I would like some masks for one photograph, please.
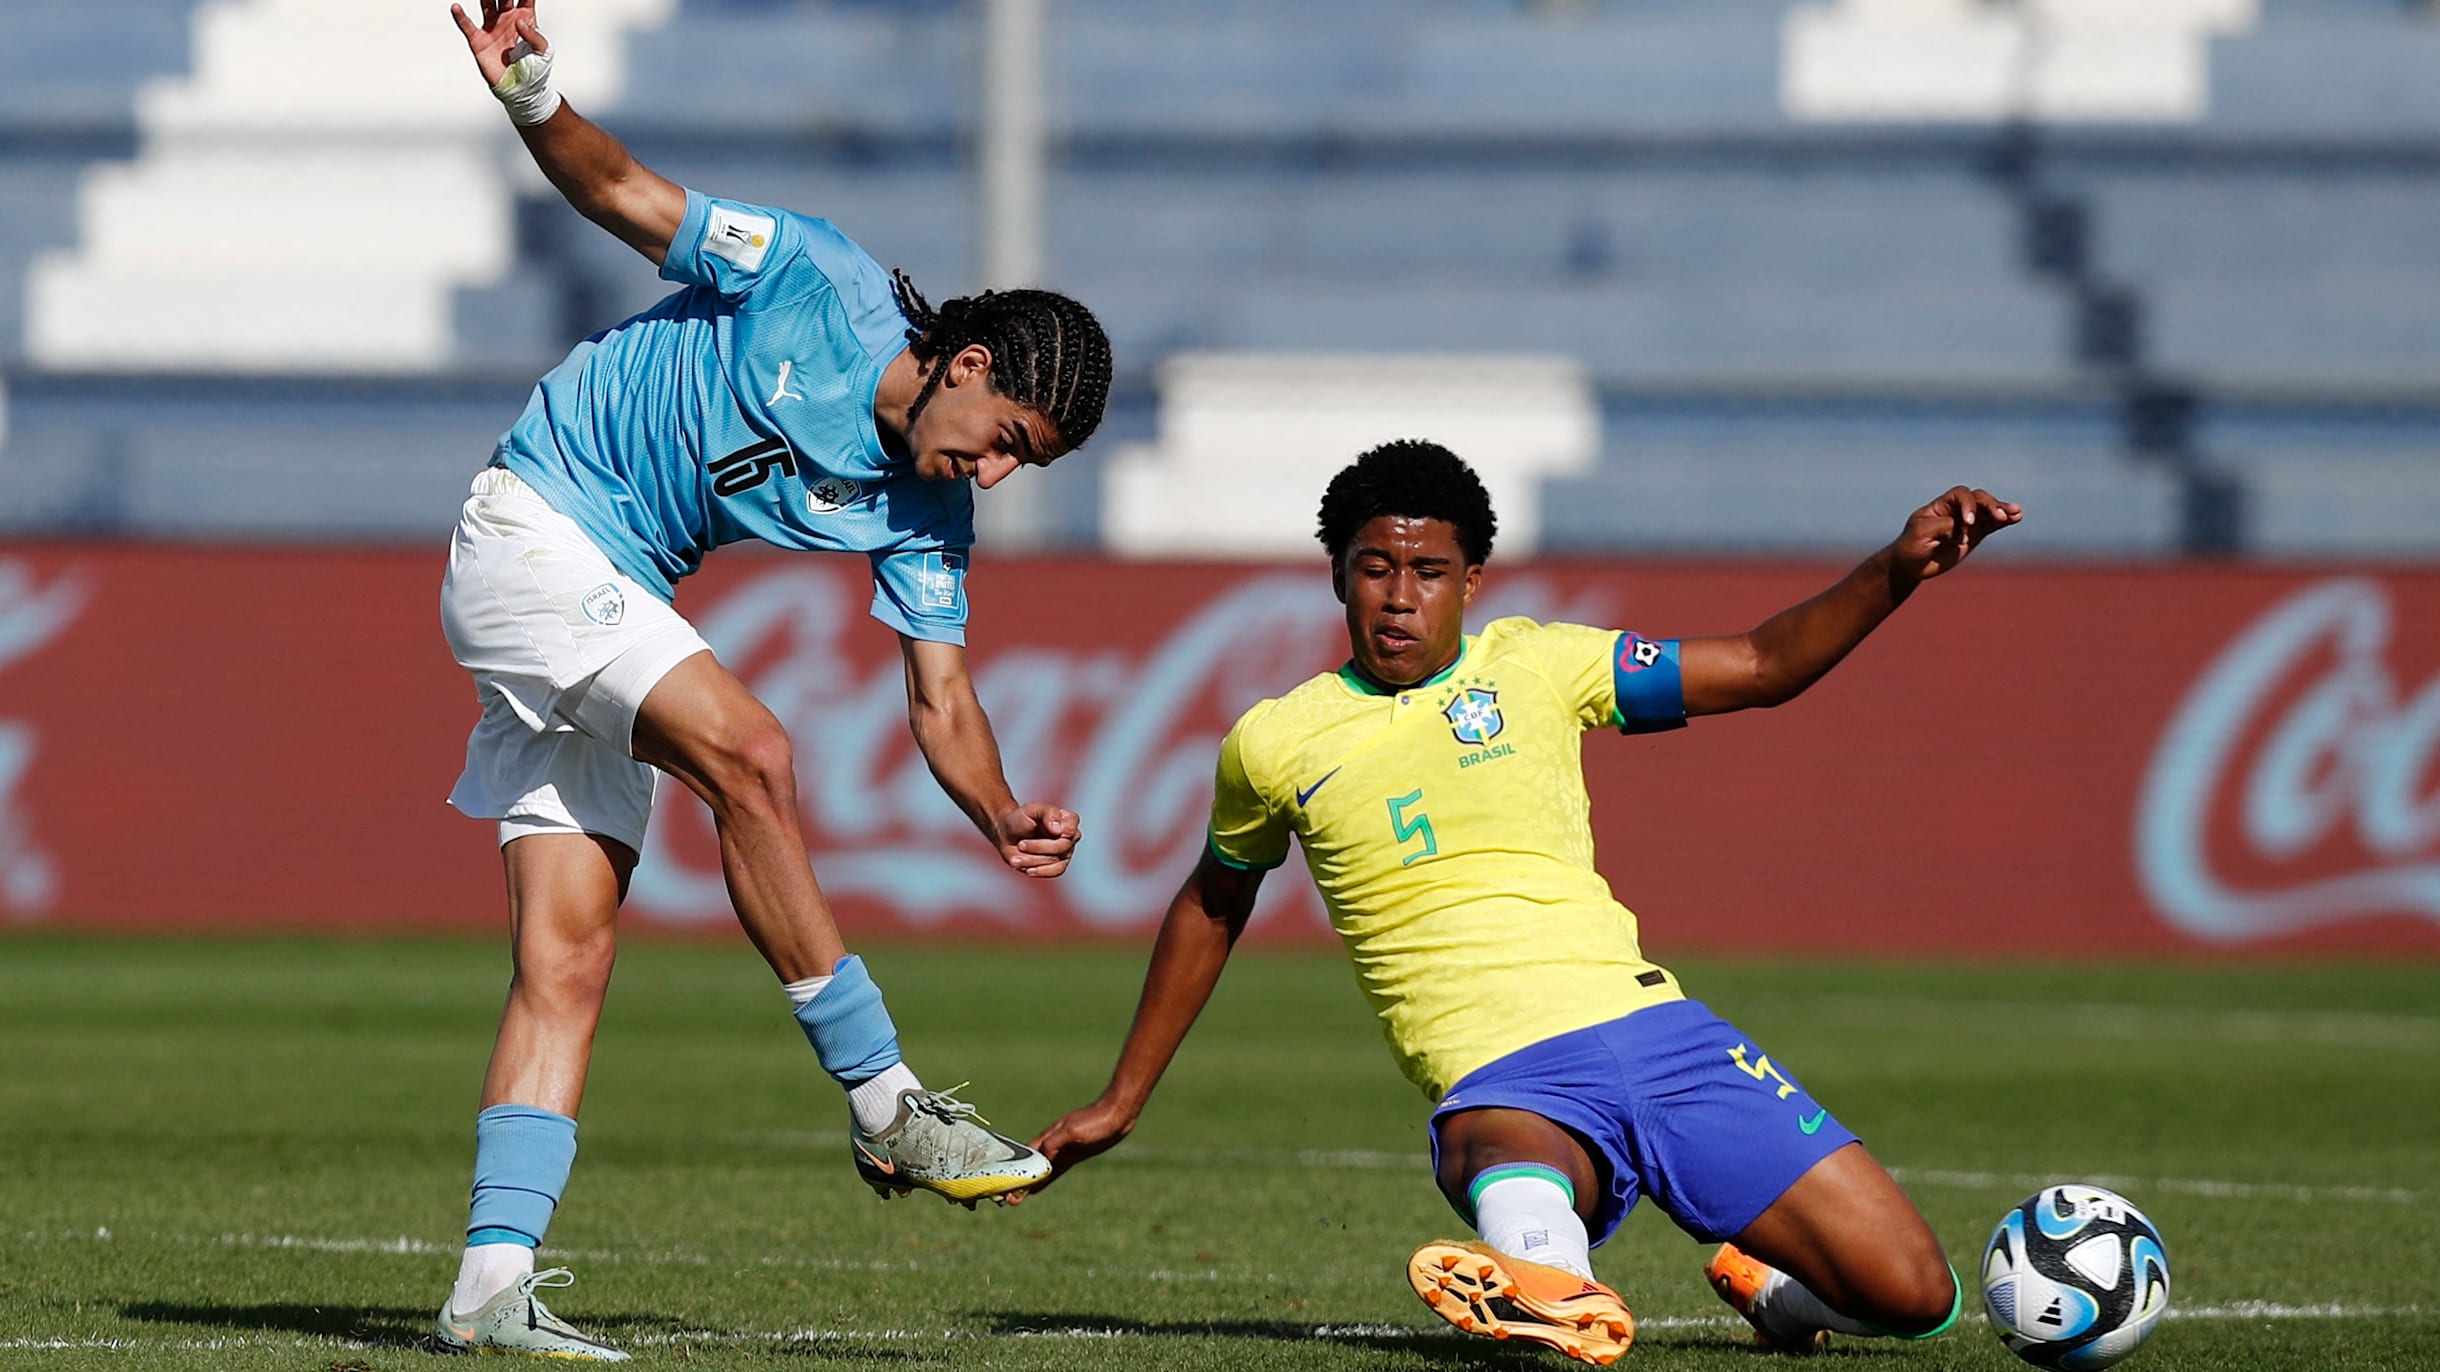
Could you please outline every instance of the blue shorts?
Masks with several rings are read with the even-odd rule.
[[[1588,1147],[1604,1188],[1592,1225],[1592,1242],[1606,1242],[1643,1194],[1700,1241],[1715,1242],[1735,1237],[1819,1160],[1856,1139],[1757,1045],[1698,1001],[1659,1004],[1611,1021],[1535,1043],[1470,1073],[1451,1089],[1433,1113],[1434,1163],[1437,1171],[1441,1121],[1455,1113],[1490,1107],[1526,1110],[1566,1127]]]

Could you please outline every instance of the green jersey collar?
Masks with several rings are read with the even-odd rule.
[[[1423,681],[1393,690],[1385,689],[1366,678],[1356,667],[1352,658],[1340,666],[1337,674],[1347,688],[1357,695],[1380,697],[1427,689],[1449,678],[1465,660],[1476,642],[1472,635],[1461,637],[1461,651],[1450,664]]]

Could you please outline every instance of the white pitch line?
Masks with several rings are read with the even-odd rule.
[[[1167,1148],[1155,1145],[1116,1151],[1108,1155],[1111,1161],[1166,1165],[1216,1165],[1249,1166],[1289,1164],[1312,1170],[1397,1170],[1421,1173],[1428,1167],[1428,1154],[1422,1147],[1410,1152],[1367,1149],[1281,1150]],[[2430,1193],[2402,1187],[2354,1186],[2307,1186],[2197,1178],[2136,1178],[2119,1173],[2073,1178],[2106,1187],[2243,1200],[2277,1200],[2317,1203],[2334,1201],[2418,1205],[2431,1199]],[[1890,1170],[1901,1182],[1975,1189],[2003,1187],[2035,1189],[2061,1180],[2067,1174],[2004,1173],[1969,1170],[1897,1167]],[[825,1148],[846,1143],[846,1135],[807,1131],[763,1131],[726,1135],[726,1141],[749,1146]]]
[[[2052,1003],[1962,1002],[1925,998],[1868,997],[1836,993],[1807,997],[1803,1007],[1828,1012],[1855,1023],[1937,1025],[1944,1032],[2014,1033],[2016,1024],[2037,1020],[2053,1035],[2120,1040],[2177,1037],[2216,1044],[2255,1044],[2282,1047],[2374,1047],[2389,1050],[2440,1043],[2440,1016],[2396,1012],[2289,1009],[2222,1009],[2209,1007],[2060,1002]]]
[[[886,1329],[690,1330],[629,1336],[620,1341],[630,1347],[664,1347],[692,1343],[787,1345],[830,1343],[975,1343],[998,1339],[1068,1341],[1214,1337],[1228,1327],[1215,1324],[1207,1330],[1183,1323],[1164,1330],[1084,1324],[1002,1331]],[[248,1348],[375,1348],[387,1346],[328,1336],[277,1338],[241,1335],[218,1338],[169,1340],[59,1336],[0,1339],[0,1351],[220,1351]],[[2165,1318],[2186,1321],[2333,1321],[2423,1317],[2427,1312],[2421,1305],[2387,1306],[2240,1301],[2193,1308],[2171,1307]],[[1353,1322],[1282,1329],[1274,1336],[1323,1340],[1464,1337],[1449,1327]],[[1657,1316],[1638,1320],[1639,1330],[1740,1329],[1744,1322],[1735,1316]]]
[[[2073,1179],[2126,1192],[2161,1192],[2240,1200],[2280,1200],[2313,1203],[2340,1201],[2417,1205],[2427,1201],[2427,1193],[2406,1188],[2358,1186],[2307,1186],[2191,1178],[2144,1178],[2121,1175],[2080,1175]],[[2005,1187],[2010,1189],[2039,1188],[2063,1180],[2060,1174],[2009,1173],[1893,1167],[1890,1174],[1903,1183],[1976,1189]]]
[[[2160,1192],[2239,1200],[2275,1200],[2317,1203],[2336,1201],[2420,1205],[2432,1199],[2431,1193],[2400,1187],[2356,1186],[2310,1186],[2203,1178],[2143,1178],[2117,1174],[2077,1175],[2073,1179],[2131,1192]],[[1421,1149],[1411,1154],[1378,1150],[1179,1150],[1154,1147],[1133,1152],[1114,1152],[1109,1157],[1159,1163],[1260,1165],[1287,1162],[1315,1170],[1426,1170],[1427,1156]],[[1890,1173],[1902,1182],[1942,1187],[2036,1189],[2067,1178],[2068,1174],[2003,1173],[1967,1170],[1894,1167]]]

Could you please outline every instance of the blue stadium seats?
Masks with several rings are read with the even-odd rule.
[[[2248,550],[2264,555],[2325,558],[2432,557],[2434,510],[2440,510],[2440,406],[2356,406],[2234,403],[2211,410],[2200,427],[2199,442],[2212,466],[2236,478],[2242,490]]]
[[[2086,166],[2065,178],[2090,209],[2097,268],[2109,279],[2130,286],[2142,303],[2148,359],[2165,369],[2207,382],[2281,386],[2316,384],[2405,385],[2440,383],[2440,337],[2423,302],[2440,270],[2440,181],[2373,161],[2284,159],[2264,165]]]
[[[1609,450],[1593,475],[1546,484],[1542,509],[1544,546],[1552,551],[1666,553],[1732,548],[1740,554],[1853,554],[1893,538],[1905,514],[1960,481],[2026,505],[2027,522],[1992,547],[1995,555],[2162,555],[2174,550],[2179,530],[2178,486],[2166,472],[2131,467],[2120,458],[2114,418],[2103,407],[1917,407],[1795,402],[1776,405],[1726,399],[1615,405],[1608,420]]]
[[[76,235],[75,192],[85,164],[82,158],[56,155],[0,156],[0,361],[18,356],[23,351],[25,266],[38,252],[67,244]]]
[[[473,367],[525,367],[563,353],[574,340],[566,334],[561,313],[562,293],[551,283],[530,274],[515,274],[495,284],[457,291],[453,301],[458,362]]]
[[[180,69],[187,63],[193,0],[134,0],[111,8],[107,26],[107,58],[96,55],[97,34],[93,12],[76,7],[36,4],[0,5],[0,362],[23,354],[25,270],[35,253],[70,242],[76,231],[75,190],[85,164],[91,157],[132,147],[132,109],[137,86],[153,76]]]
[[[1324,344],[1359,350],[1561,351],[1579,356],[1606,382],[1697,379],[1767,382],[1796,379],[1937,385],[2058,382],[2067,378],[2065,304],[2054,295],[2028,283],[1931,284],[1908,290],[1842,288],[1836,282],[1802,281],[1761,288],[1512,286],[1455,282],[1368,285],[1323,281],[1257,284],[1234,296],[1235,315],[1216,345],[1290,350]]]
[[[2272,6],[2258,31],[2216,40],[2210,52],[2210,128],[2215,132],[2273,136],[2291,139],[2347,135],[2378,138],[2427,137],[2440,130],[2440,85],[2430,78],[2440,67],[2440,24],[2414,18],[2403,5],[2384,12],[2372,7],[2335,12],[2288,12]]]
[[[968,28],[955,13],[927,8],[904,14],[881,8],[834,11],[779,21],[754,11],[688,7],[671,23],[630,43],[628,90],[618,109],[618,121],[643,129],[753,133],[947,136],[970,123],[973,58]]]
[[[1785,127],[1779,107],[1779,5],[1736,4],[1520,23],[1515,19],[1427,20],[1417,26],[1412,86],[1397,113],[1409,125],[1459,135],[1530,130],[1559,134],[1613,135],[1620,132],[1726,132]]]
[[[1047,93],[1061,152],[1049,192],[1049,280],[1097,309],[1120,349],[1120,410],[1149,430],[1154,366],[1177,349],[1560,351],[1582,358],[1607,396],[1608,452],[1596,470],[1545,492],[1552,547],[1847,550],[1953,477],[1986,481],[2037,509],[2013,549],[2071,555],[2175,549],[2192,476],[2233,482],[2251,547],[2323,556],[2348,498],[2380,506],[2366,548],[2440,551],[2440,523],[2421,519],[2440,471],[2440,183],[2430,169],[2440,118],[2440,19],[2394,0],[2263,0],[2257,24],[2211,41],[2209,111],[2198,123],[2042,129],[2030,177],[2012,182],[1999,128],[1796,123],[1781,108],[1783,0],[1587,0],[1057,0]],[[327,404],[314,389],[188,380],[166,399],[138,383],[25,381],[24,265],[73,236],[82,168],[132,150],[137,87],[187,65],[198,0],[127,0],[111,10],[112,61],[90,61],[91,17],[52,5],[0,5],[0,365],[12,368],[0,522],[207,532],[430,529],[539,372],[574,341],[667,293],[649,263],[542,192],[519,209],[515,271],[458,297],[454,369],[485,383],[350,381]],[[977,265],[970,161],[978,79],[971,0],[684,0],[669,24],[630,39],[626,95],[597,113],[655,168],[705,192],[826,216],[937,299],[974,289]],[[2127,293],[2134,329],[2124,367],[2096,348],[2073,281],[2034,273],[2028,190],[2080,207],[2089,226],[2088,285]],[[2113,396],[2122,382],[2194,387],[2199,424],[2136,458]],[[1783,498],[1787,517],[1757,541],[1748,504],[1759,490]],[[140,474],[141,495],[112,503],[112,472]],[[364,460],[312,477],[334,449]]]
[[[59,130],[95,125],[122,130],[128,126],[135,87],[152,76],[184,69],[188,60],[194,0],[128,0],[110,7],[105,24],[98,27],[95,13],[80,6],[23,3],[0,6],[0,129]]]
[[[1202,271],[1390,279],[1455,274],[1474,279],[1670,282],[1762,277],[1794,281],[1829,275],[1850,283],[1916,278],[2002,280],[2015,273],[2015,212],[1989,184],[1937,167],[1926,170],[1873,169],[1840,174],[1734,168],[1706,171],[1525,170],[1276,172],[1238,169],[1068,172],[1053,199],[1056,259],[1101,270],[1155,270],[1186,265]]]
[[[2434,325],[2428,274],[2364,272],[2215,281],[2190,277],[2162,277],[2145,289],[2150,356],[2164,369],[2209,383],[2278,388],[2319,386],[2430,387],[2440,383],[2440,329]]]
[[[2270,274],[2294,278],[2382,270],[2429,274],[2440,270],[2440,178],[2380,167],[2288,165],[2268,167],[2116,166],[2078,170],[2070,183],[2091,202],[2101,266],[2113,275],[2138,280],[2166,276],[2226,279]]]
[[[377,382],[223,383],[156,381],[118,393],[96,385],[28,386],[12,392],[8,441],[0,450],[0,530],[21,534],[61,528],[107,533],[309,539],[372,536],[430,541],[444,539],[473,475],[522,406],[531,377],[409,389]]]

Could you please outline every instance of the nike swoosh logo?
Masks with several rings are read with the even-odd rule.
[[[1827,1114],[1826,1108],[1818,1110],[1812,1117],[1798,1121],[1801,1132],[1809,1136],[1817,1133],[1825,1121]]]
[[[896,1169],[894,1163],[885,1161],[875,1156],[860,1143],[856,1142],[854,1146],[859,1154],[874,1168],[885,1175],[895,1174]],[[1807,1133],[1813,1132],[1808,1128]]]
[[[1296,803],[1301,809],[1317,791],[1342,769],[1342,767],[1335,767],[1307,788],[1298,791],[1296,795]]]

